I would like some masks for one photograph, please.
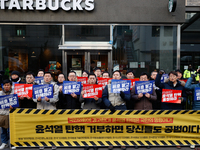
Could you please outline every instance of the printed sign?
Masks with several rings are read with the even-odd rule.
[[[196,87],[195,89],[195,93],[194,100],[195,100],[199,101],[200,99],[200,87]]]
[[[10,104],[12,107],[19,107],[18,98],[17,94],[12,94],[8,95],[0,96],[0,109],[10,108]]]
[[[83,84],[83,91],[85,91],[85,95],[84,93],[83,98],[94,98],[95,96],[99,98],[103,97],[102,96],[102,89],[103,91],[102,85],[92,84]]]
[[[112,79],[111,82],[111,93],[120,93],[120,91],[123,91],[125,94],[129,94],[130,92],[131,81],[129,80],[118,80]]]
[[[33,84],[15,84],[14,93],[18,95],[18,97],[24,96],[22,97],[28,97],[32,98],[32,94]]]
[[[164,146],[173,146],[181,144],[183,146],[200,145],[199,135],[200,129],[199,120],[200,122],[200,110],[168,110],[164,111],[158,110],[147,110],[143,111],[133,110],[117,110],[112,115],[110,110],[102,110],[91,109],[87,110],[83,109],[78,110],[76,109],[55,110],[33,109],[30,111],[18,108],[10,110],[10,143],[20,149],[27,148],[50,145],[49,146],[55,145],[60,148],[69,146],[73,148],[80,149],[80,145],[86,147],[89,145],[94,147],[98,145],[100,149],[110,146],[116,146],[123,145],[128,147],[139,146],[143,147],[146,146],[153,146],[153,149],[160,149]]]
[[[44,82],[44,78],[42,77],[35,77],[35,78],[34,82],[38,84],[42,84]]]
[[[169,103],[175,103],[180,104],[181,102],[182,101],[178,99],[182,96],[182,90],[175,90],[167,89],[163,89],[162,92],[162,102]]]
[[[88,77],[78,77],[77,75],[77,82],[81,82],[81,84],[87,84]]]
[[[136,81],[135,84],[135,93],[138,94],[142,93],[145,94],[147,93],[152,94],[153,92],[153,87],[154,81]]]
[[[163,74],[161,78],[161,83],[164,83],[165,79],[167,79],[169,77],[168,74]]]
[[[109,82],[112,78],[105,78],[97,77],[98,81],[98,85],[102,85],[104,90],[105,87]]]
[[[36,99],[39,97],[43,98],[42,99],[46,97],[49,98],[53,98],[53,85],[51,84],[47,84],[43,85],[33,85],[33,98]]]
[[[81,82],[68,81],[64,81],[63,84],[63,89],[62,90],[64,94],[70,94],[75,93],[76,95],[80,95],[81,91]]]
[[[137,78],[135,79],[122,79],[125,80],[130,80],[131,81],[131,85],[130,89],[131,91],[134,85],[135,87],[135,81],[139,81],[139,79]]]

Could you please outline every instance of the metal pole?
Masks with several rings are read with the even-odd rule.
[[[181,38],[181,25],[179,25],[181,24],[177,25],[177,69],[180,69],[180,52]]]

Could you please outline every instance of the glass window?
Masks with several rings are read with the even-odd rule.
[[[146,72],[150,73],[155,70],[164,69],[167,73],[175,69],[176,69],[177,51],[177,26],[164,27],[166,26],[132,26],[119,26],[115,26],[114,29],[113,58],[113,69],[118,68],[125,76],[126,70],[133,70],[138,78],[142,72]]]
[[[62,65],[62,51],[58,50],[58,46],[60,42],[61,38],[60,31],[61,33],[61,26],[50,26],[46,25],[46,26],[29,25],[25,26],[15,25],[0,25],[0,55],[1,61],[0,66],[0,70],[6,70],[7,76],[9,76],[9,72],[16,70],[20,72],[22,77],[27,71],[32,71],[36,74],[38,69],[43,69],[46,71],[52,71],[52,72],[56,79],[57,74],[61,72],[62,68],[61,63]]]
[[[81,25],[66,25],[65,28],[65,41],[100,41],[104,42],[106,41],[110,41],[110,26],[99,26]]]

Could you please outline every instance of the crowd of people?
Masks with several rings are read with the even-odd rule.
[[[43,98],[39,97],[35,99],[31,97],[19,97],[19,107],[22,108],[52,109],[110,109],[113,114],[117,110],[157,110],[161,109],[168,110],[176,110],[185,109],[185,104],[187,100],[188,95],[188,91],[194,92],[195,88],[200,86],[200,80],[198,84],[193,84],[194,81],[196,81],[196,73],[192,74],[186,83],[182,80],[182,71],[180,70],[172,71],[168,73],[168,78],[163,82],[161,82],[162,75],[166,74],[164,70],[156,71],[151,72],[150,76],[146,73],[142,73],[139,77],[139,81],[146,81],[155,80],[155,83],[153,87],[153,91],[151,94],[147,93],[138,93],[135,91],[135,87],[134,85],[128,94],[121,91],[118,93],[111,93],[111,82],[110,80],[103,90],[101,97],[87,98],[82,98],[86,91],[82,90],[80,96],[74,93],[68,94],[63,94],[63,82],[67,80],[70,81],[77,81],[76,72],[72,71],[69,72],[67,78],[62,73],[58,75],[58,81],[54,83],[51,72],[44,72],[44,70],[40,69],[37,74],[37,77],[43,77],[44,81],[40,84],[53,84],[53,98]],[[87,77],[88,79],[87,84],[98,84],[98,78],[109,78],[117,80],[122,80],[122,78],[131,79],[135,78],[134,72],[130,70],[126,72],[126,77],[122,77],[121,72],[117,70],[113,72],[111,76],[109,72],[101,72],[101,68],[96,68],[94,72],[90,72],[90,73],[86,70],[82,71],[82,77]],[[3,81],[2,87],[2,91],[0,92],[0,96],[5,95],[14,94],[14,89],[13,85],[17,82],[18,83],[38,85],[35,81],[35,74],[31,72],[26,73],[25,82],[21,81],[20,74],[18,71],[13,71],[11,74],[11,78]],[[166,103],[162,102],[162,89],[177,90],[182,90],[182,95],[179,99],[182,103]],[[2,132],[1,136],[2,144],[0,147],[1,150],[8,146],[9,134],[8,123],[9,108],[0,110],[0,115],[7,116],[5,122],[7,122],[2,128]],[[193,99],[192,104],[194,110],[200,110],[200,101],[194,100]],[[45,147],[40,147],[41,150]],[[16,149],[13,146],[12,149]],[[53,146],[52,149],[56,149]],[[12,109],[12,106],[9,107]]]

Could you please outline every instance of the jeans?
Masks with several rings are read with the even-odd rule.
[[[115,106],[115,109],[118,110],[127,110],[127,109],[126,105],[118,105],[120,106]]]
[[[8,144],[9,136],[9,129],[10,128],[6,129],[2,127],[1,130],[2,130],[1,135],[1,139],[2,143],[4,143]]]

